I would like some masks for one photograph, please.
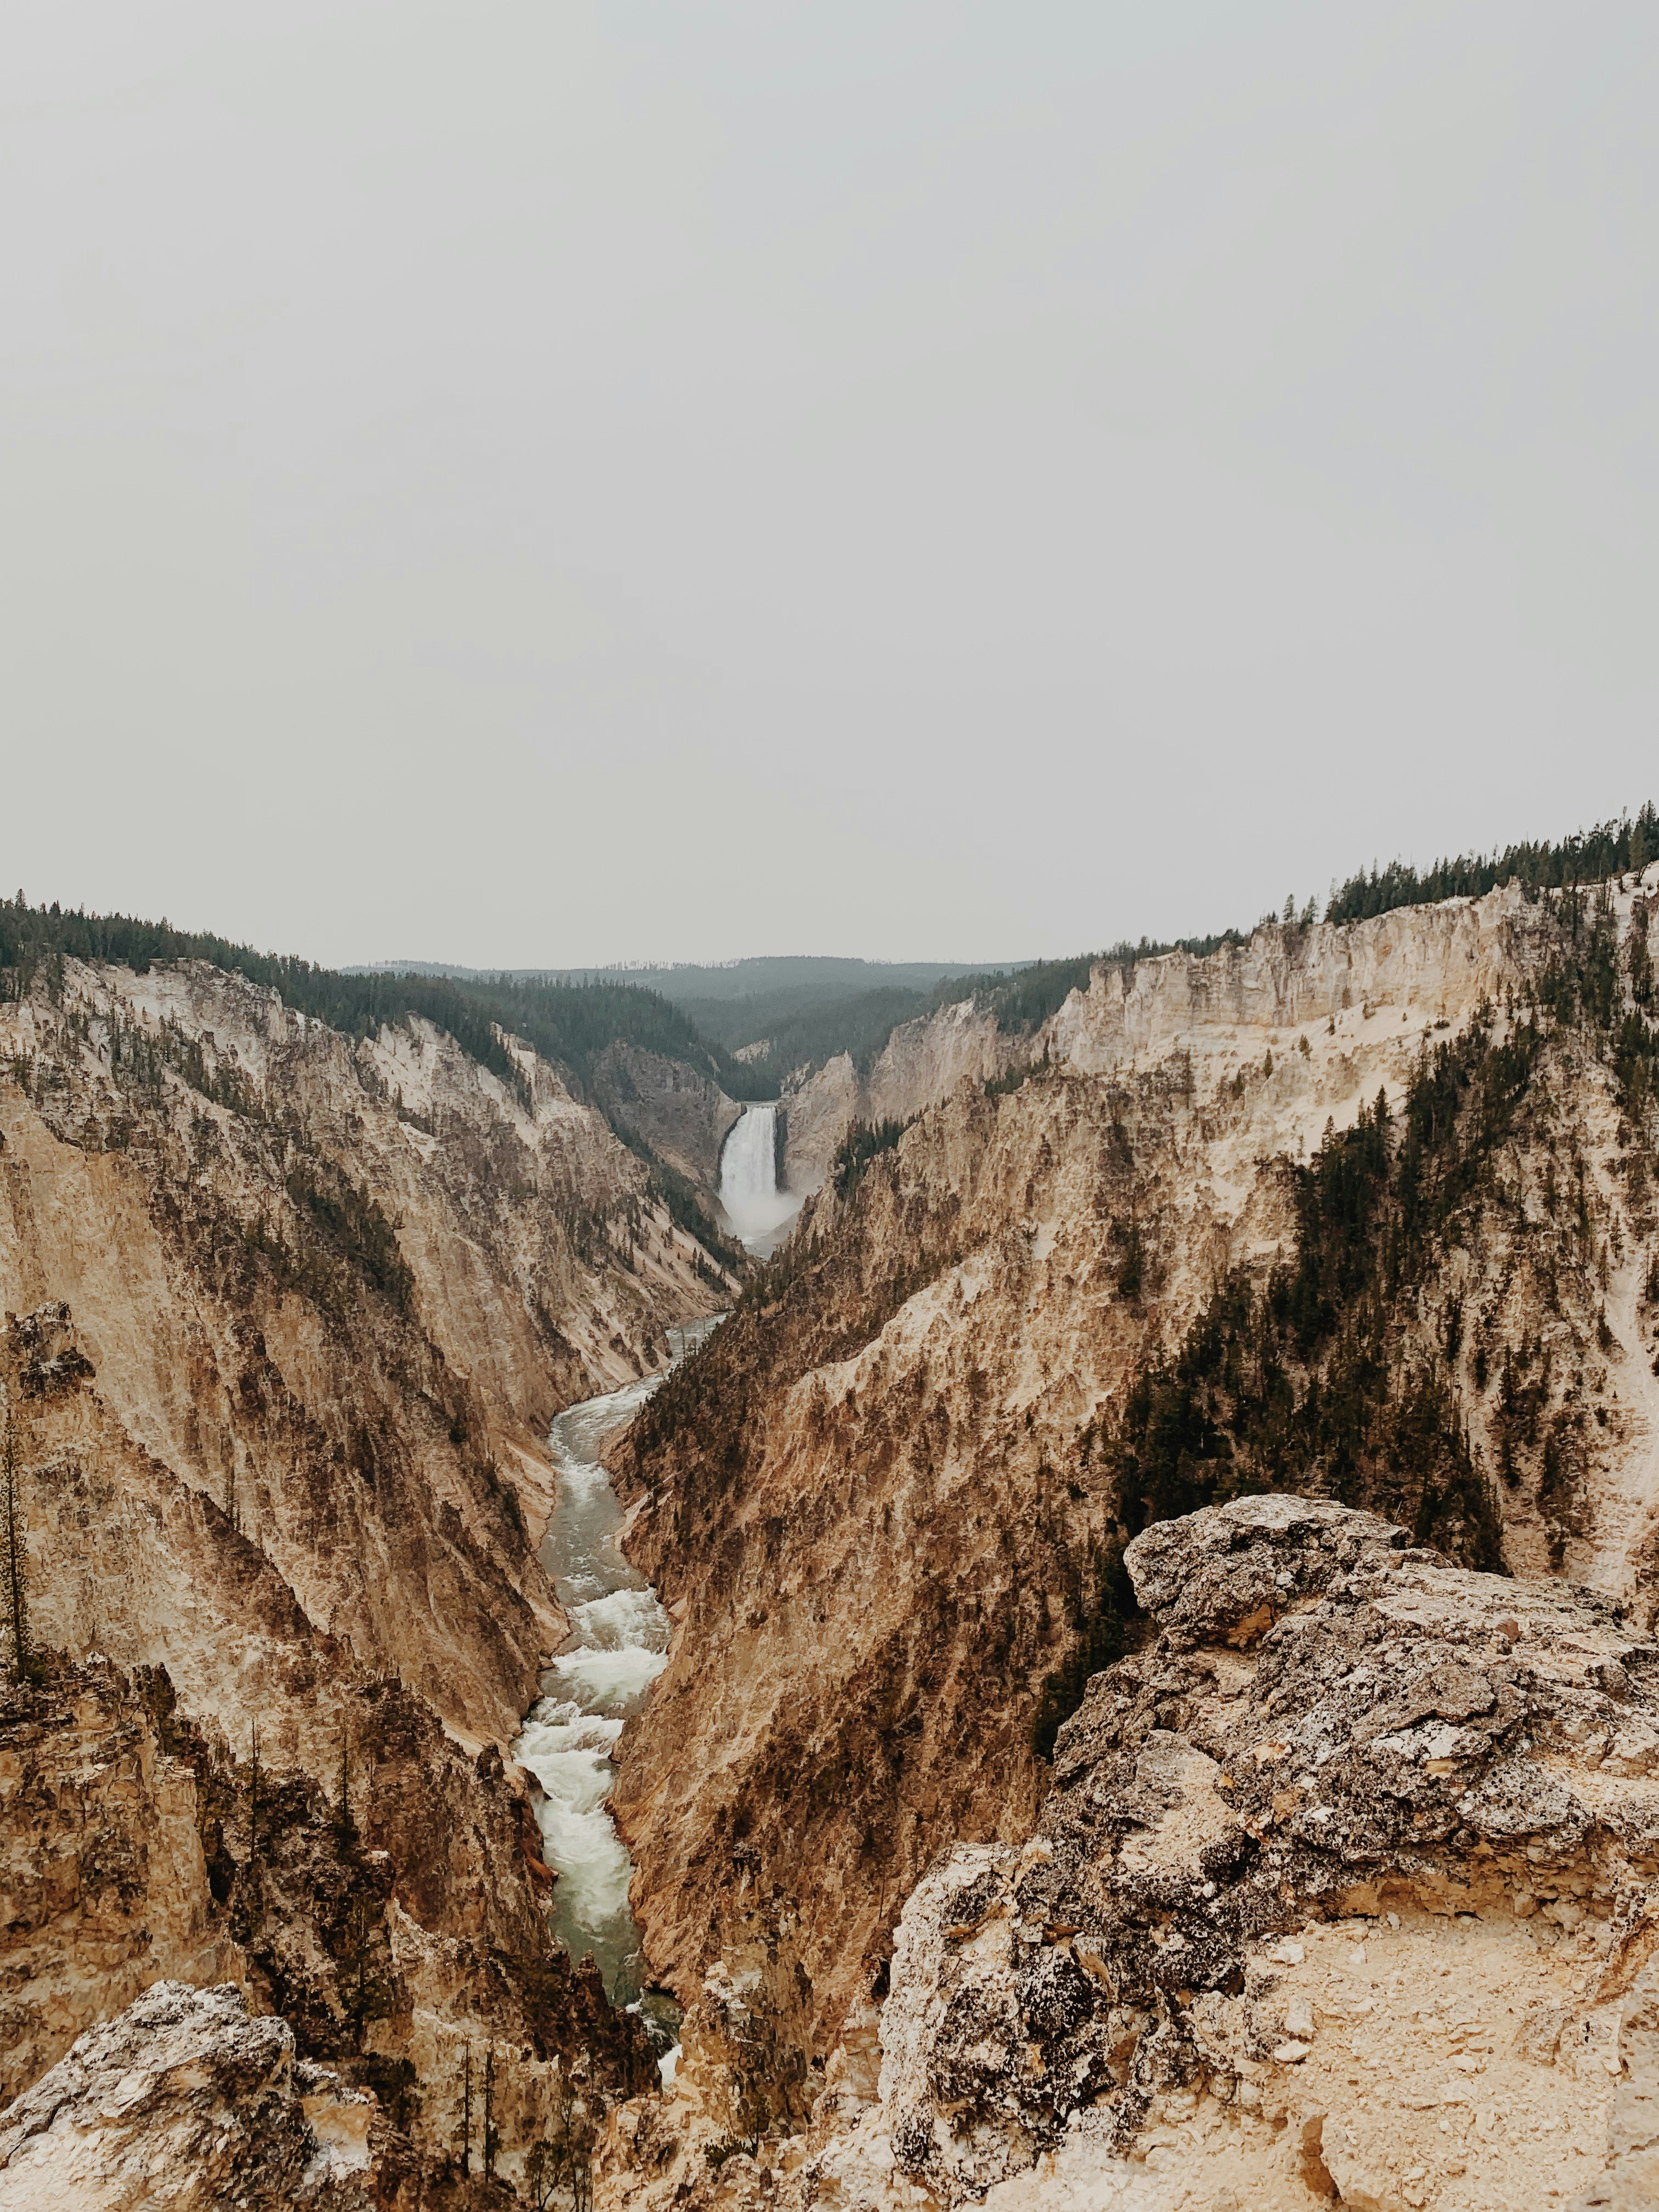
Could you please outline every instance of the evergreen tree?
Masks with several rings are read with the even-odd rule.
[[[469,2042],[465,2045],[464,2058],[462,2109],[462,2138],[460,2157],[460,2169],[463,2178],[470,2176],[471,2121],[471,2046]]]
[[[29,1635],[27,1598],[27,1560],[17,1432],[15,1419],[8,1407],[0,1448],[0,1577],[3,1577],[3,1601],[15,1678],[20,1682],[40,1681],[44,1671]]]

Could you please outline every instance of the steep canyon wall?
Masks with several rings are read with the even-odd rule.
[[[295,2024],[302,2055],[338,2057],[392,2095],[428,2160],[454,2159],[464,2071],[493,2048],[508,2166],[544,2120],[563,2063],[626,2089],[653,2072],[647,2043],[550,1944],[544,1911],[549,1885],[524,1778],[501,1759],[565,1624],[535,1553],[553,1496],[545,1429],[560,1407],[659,1364],[670,1327],[715,1307],[721,1273],[667,1215],[642,1164],[547,1064],[509,1040],[521,1080],[509,1088],[423,1022],[354,1040],[283,1007],[272,994],[197,963],[133,973],[68,962],[60,984],[0,1006],[0,1357],[21,1478],[31,1630],[47,1668],[7,1729],[11,1814],[39,1843],[5,1933],[4,1995],[16,2064],[30,2080],[84,2027],[161,1976],[230,1978]],[[58,1832],[82,1769],[115,1839]]]
[[[1342,927],[1264,928],[1247,947],[1103,969],[1013,1056],[960,1018],[983,1056],[842,1194],[823,1189],[761,1287],[641,1416],[616,1457],[639,1503],[630,1543],[676,1622],[669,1668],[623,1740],[618,1799],[649,1955],[685,1998],[714,2008],[722,1974],[770,2024],[774,2105],[800,2119],[868,2016],[902,1902],[946,1842],[990,1848],[1029,1834],[1049,1771],[1042,1751],[1120,1632],[1117,1556],[1136,1526],[1228,1487],[1291,1480],[1384,1513],[1468,1565],[1590,1580],[1620,1600],[1650,1607],[1659,1473],[1652,1113],[1620,1093],[1613,1027],[1534,1009],[1609,946],[1627,1006],[1633,949],[1650,943],[1652,885],[1626,882],[1601,917],[1510,890]],[[1337,1230],[1351,1172],[1363,1187],[1352,1279]],[[1018,1088],[985,1085],[1024,1063]]]

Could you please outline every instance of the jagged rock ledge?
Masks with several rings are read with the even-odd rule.
[[[730,2148],[734,2101],[689,2087],[678,2121],[628,2106],[611,2124],[599,2202],[605,2205],[738,2203],[764,2185],[783,2203],[866,2212],[902,2205],[1292,2207],[1322,2199],[1376,2209],[1659,2203],[1659,1652],[1595,1593],[1463,1571],[1371,1514],[1273,1495],[1243,1498],[1144,1532],[1127,1559],[1156,1638],[1098,1675],[1057,1744],[1054,1786],[1025,1844],[953,1847],[906,1903],[879,2023],[879,2072],[859,2021],[808,2130],[763,2157]]]

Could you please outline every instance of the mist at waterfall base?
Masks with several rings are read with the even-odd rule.
[[[650,1585],[623,1557],[618,1540],[624,1517],[598,1455],[602,1437],[636,1411],[662,1380],[665,1371],[568,1409],[553,1422],[549,1443],[559,1478],[554,1511],[539,1555],[570,1621],[569,1635],[542,1678],[542,1696],[526,1717],[513,1755],[535,1776],[543,1793],[537,1809],[546,1861],[557,1875],[550,1917],[551,1930],[574,1961],[592,1954],[615,2003],[637,2002],[641,1985],[639,1932],[628,1904],[631,1863],[605,1805],[616,1774],[611,1753],[622,1729],[666,1662],[670,1624]],[[714,1319],[668,1332],[673,1360],[696,1347],[717,1323]]]
[[[801,1199],[778,1188],[776,1180],[777,1108],[773,1105],[750,1105],[731,1129],[720,1156],[720,1203],[736,1233],[747,1249],[761,1257],[768,1256],[781,1242],[800,1207]]]

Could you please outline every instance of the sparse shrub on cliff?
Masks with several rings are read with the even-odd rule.
[[[750,1265],[747,1255],[723,1235],[704,1207],[692,1182],[659,1157],[646,1140],[629,1127],[616,1124],[620,1140],[649,1168],[654,1185],[673,1224],[730,1274],[741,1277]],[[694,1267],[715,1287],[726,1287],[702,1260],[694,1258]]]
[[[1397,1126],[1382,1092],[1347,1131],[1328,1129],[1318,1152],[1306,1166],[1285,1164],[1298,1225],[1293,1256],[1258,1287],[1240,1275],[1218,1285],[1176,1352],[1148,1364],[1134,1379],[1105,1448],[1117,1481],[1121,1520],[1129,1530],[1254,1488],[1310,1490],[1389,1512],[1480,1565],[1498,1563],[1498,1515],[1464,1431],[1455,1392],[1443,1371],[1410,1358],[1397,1305],[1428,1271],[1447,1226],[1486,1189],[1494,1151],[1507,1137],[1532,1079],[1541,1037],[1531,1023],[1498,1045],[1485,1018],[1458,1038],[1426,1048],[1413,1074]],[[1461,1337],[1461,1311],[1444,1339],[1449,1360]]]
[[[983,1085],[984,1095],[988,1098],[994,1099],[1011,1095],[1018,1091],[1030,1079],[1047,1073],[1051,1064],[1051,1056],[1047,1046],[1039,1060],[1016,1064],[1000,1075],[988,1079]]]
[[[1153,1360],[1134,1378],[1110,1435],[1085,1437],[1085,1455],[1102,1447],[1113,1466],[1123,1523],[1129,1530],[1254,1488],[1309,1491],[1385,1512],[1475,1565],[1499,1566],[1499,1514],[1469,1443],[1454,1378],[1463,1331],[1461,1300],[1447,1303],[1438,1347],[1417,1331],[1418,1293],[1455,1246],[1468,1243],[1487,1207],[1507,1218],[1547,1312],[1579,1311],[1586,1334],[1607,1351],[1612,1341],[1601,1298],[1607,1264],[1582,1156],[1572,1148],[1564,1183],[1552,1149],[1540,1177],[1542,1224],[1530,1224],[1521,1192],[1502,1170],[1512,1139],[1523,1132],[1550,1041],[1599,1054],[1613,1069],[1621,1103],[1639,1127],[1659,1058],[1659,1034],[1622,1003],[1612,902],[1605,892],[1588,902],[1571,890],[1552,898],[1559,942],[1536,988],[1536,1007],[1498,1042],[1489,1008],[1459,1037],[1425,1045],[1396,1118],[1382,1092],[1347,1131],[1331,1128],[1308,1164],[1285,1164],[1297,1225],[1293,1255],[1258,1285],[1239,1275],[1220,1284],[1176,1352]],[[1539,1451],[1540,1495],[1557,1553],[1570,1532],[1577,1431],[1556,1415],[1550,1355],[1530,1339],[1504,1345],[1491,1425],[1502,1481],[1513,1487],[1522,1477],[1521,1454]],[[1485,1345],[1475,1353],[1475,1388],[1487,1383]],[[1549,1136],[1547,1100],[1532,1121]]]
[[[339,1170],[330,1171],[319,1164],[296,1164],[286,1177],[285,1187],[296,1208],[333,1249],[400,1313],[407,1313],[413,1295],[414,1278],[398,1248],[395,1229],[375,1199]]]
[[[1066,1661],[1046,1681],[1032,1717],[1030,1733],[1032,1752],[1045,1762],[1051,1761],[1060,1727],[1080,1707],[1090,1679],[1125,1653],[1142,1619],[1123,1560],[1123,1545],[1112,1546],[1096,1571],[1092,1601],[1078,1610],[1072,1625],[1078,1641]]]
[[[837,1194],[844,1200],[850,1197],[872,1159],[896,1148],[910,1122],[889,1119],[872,1125],[855,1121],[832,1158],[830,1178]]]
[[[0,1437],[0,1584],[14,1679],[21,1683],[42,1680],[45,1670],[33,1644],[28,1624],[26,1540],[22,1497],[22,1474],[15,1421],[8,1406]]]
[[[568,2212],[591,2212],[592,2197],[592,2160],[596,2135],[595,2125],[568,2073],[561,2072],[556,2105],[546,2136],[532,2148],[526,2160],[526,2181],[535,2212],[553,2212],[554,2206],[568,2207]]]

